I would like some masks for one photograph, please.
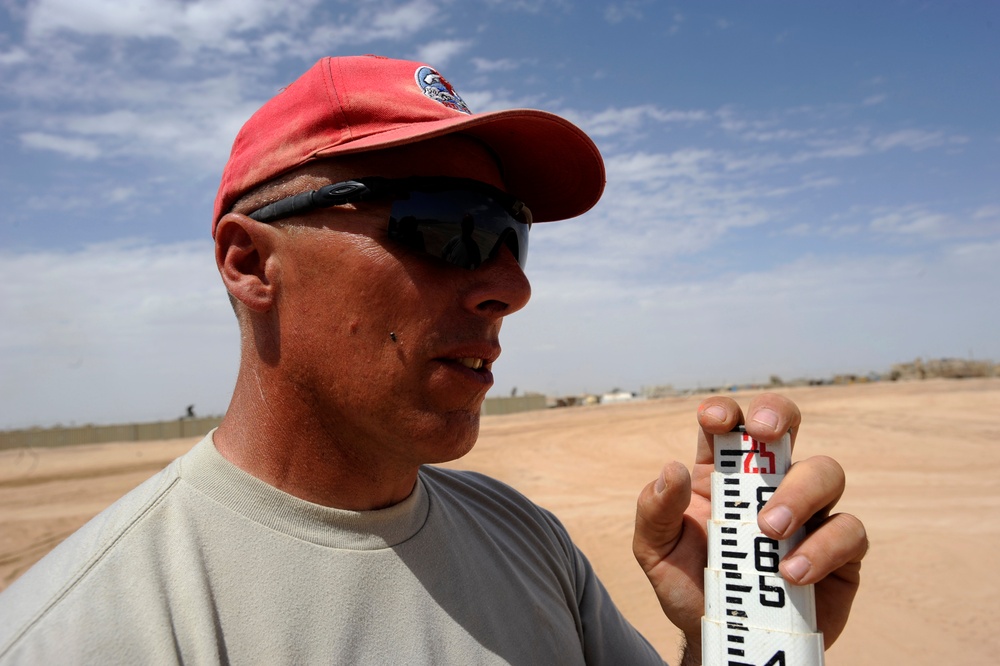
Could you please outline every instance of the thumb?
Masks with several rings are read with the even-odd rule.
[[[691,501],[691,478],[684,464],[675,461],[666,464],[657,479],[649,483],[641,492],[638,499],[633,544],[634,555],[647,574],[670,555],[678,543],[683,532],[684,514]]]

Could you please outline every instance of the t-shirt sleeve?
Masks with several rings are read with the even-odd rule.
[[[529,581],[544,579],[550,583],[548,589],[558,589],[561,594],[560,601],[571,616],[583,660],[590,666],[628,666],[664,665],[664,661],[649,643],[620,612],[584,554],[579,550],[558,518],[507,484],[475,472],[430,468],[425,472],[434,476],[435,492],[448,492],[454,497],[448,504],[454,512],[462,511],[465,519],[478,525],[491,541],[519,554],[515,559],[520,567],[536,567],[535,572],[516,571],[510,575]]]
[[[585,657],[587,665],[652,664],[662,666],[666,664],[653,647],[620,612],[586,557],[572,541],[563,525],[551,512],[542,509],[543,513],[550,522],[554,531],[562,541],[574,570],[577,601],[582,627],[582,638]]]

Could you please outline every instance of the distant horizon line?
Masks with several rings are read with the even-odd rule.
[[[551,394],[535,391],[514,392],[509,396],[487,397],[488,401],[506,400],[533,395],[542,395],[548,399],[593,397],[619,392],[624,392],[649,398],[673,397],[701,393],[730,392],[737,390],[753,390],[773,388],[831,385],[885,381],[906,381],[936,379],[994,378],[1000,376],[1000,364],[988,359],[963,359],[946,357],[924,361],[920,357],[913,361],[893,364],[888,372],[872,371],[866,374],[839,373],[826,378],[803,377],[785,381],[777,375],[771,375],[768,382],[740,382],[700,385],[695,387],[675,388],[670,384],[642,386],[639,392],[616,388],[606,391]],[[216,419],[221,420],[225,414],[196,415],[193,410],[174,419],[158,419],[147,421],[129,421],[110,423],[56,424],[48,426],[37,425],[11,428],[0,428],[0,434],[8,435],[15,433],[78,429],[85,428],[144,427],[167,423]]]

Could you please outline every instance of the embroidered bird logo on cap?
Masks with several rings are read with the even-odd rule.
[[[415,79],[425,96],[459,112],[471,115],[470,109],[454,89],[452,85],[433,68],[426,66],[420,66],[415,73]]]

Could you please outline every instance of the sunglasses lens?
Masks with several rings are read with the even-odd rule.
[[[525,266],[531,215],[525,209],[516,216],[497,200],[485,193],[465,190],[449,190],[430,192],[411,191],[405,197],[395,199],[392,206],[388,231],[390,238],[408,247],[431,255],[457,266],[473,269],[495,255],[505,246],[509,248],[521,267]]]

